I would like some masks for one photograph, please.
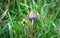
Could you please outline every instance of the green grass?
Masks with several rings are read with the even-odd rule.
[[[2,8],[0,9],[1,13],[0,13],[0,38],[60,38],[60,31],[59,30],[60,29],[60,15],[59,14],[60,14],[60,0],[0,0],[0,8]],[[30,11],[34,11],[35,13],[38,13],[39,15],[38,18],[34,20],[34,22],[32,26],[32,23],[30,21],[28,17],[28,15],[29,15]],[[22,18],[24,18],[26,22],[25,22],[25,24],[22,23]],[[6,14],[4,14],[7,8],[9,10],[6,12]],[[1,9],[3,10],[2,12]],[[8,7],[7,7],[8,4]],[[4,11],[4,12],[3,11]],[[2,19],[1,18],[2,18]]]

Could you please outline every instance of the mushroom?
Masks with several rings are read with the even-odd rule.
[[[22,23],[25,24],[26,23],[26,19],[24,18],[22,18]]]
[[[32,11],[31,11],[28,17],[30,21],[31,20],[33,25],[34,22],[34,18],[35,19],[39,16],[37,14]]]

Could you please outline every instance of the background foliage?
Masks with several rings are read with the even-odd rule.
[[[60,0],[0,0],[0,38],[60,38],[60,14],[59,16],[60,12]],[[37,19],[34,20],[34,22],[33,27],[28,17],[28,14],[31,12],[29,11],[33,11],[39,15]],[[26,22],[24,25],[22,22],[22,18],[24,18]]]

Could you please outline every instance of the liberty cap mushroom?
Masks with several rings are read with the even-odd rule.
[[[25,18],[22,18],[22,23],[25,24],[26,20]]]
[[[31,19],[33,25],[34,19],[36,19],[38,17],[37,14],[32,11],[31,11],[28,17],[30,21]]]

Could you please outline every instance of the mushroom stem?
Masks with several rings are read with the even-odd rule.
[[[34,22],[34,19],[32,19],[32,26]]]

